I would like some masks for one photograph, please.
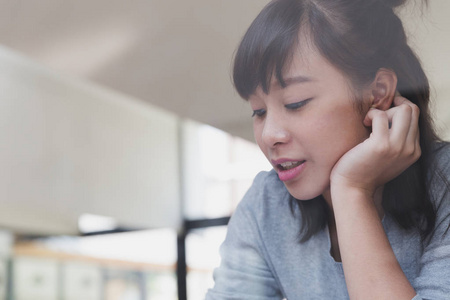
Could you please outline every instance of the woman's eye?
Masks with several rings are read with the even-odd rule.
[[[265,109],[259,109],[257,110],[253,110],[253,112],[252,117],[256,117],[254,116],[260,117],[264,116],[265,112],[266,113]]]
[[[297,102],[289,104],[286,104],[285,107],[290,110],[296,110],[302,107],[308,103],[308,102],[312,100],[312,98],[310,98]]]

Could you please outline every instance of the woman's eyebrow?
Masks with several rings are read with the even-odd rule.
[[[284,80],[286,86],[293,84],[308,82],[313,81],[313,78],[306,76],[298,75],[300,76],[290,77],[289,77],[285,79]]]
[[[308,82],[314,81],[314,78],[306,76],[300,75],[298,76],[291,77],[285,78],[283,80],[283,84],[282,84],[279,82],[275,83],[279,86],[283,88],[284,88],[290,85]]]

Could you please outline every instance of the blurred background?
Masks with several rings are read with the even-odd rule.
[[[0,0],[0,299],[23,300],[81,299],[86,300],[203,299],[206,290],[213,285],[212,271],[220,263],[219,247],[224,238],[229,217],[259,171],[271,169],[253,141],[249,106],[234,91],[230,79],[231,61],[236,47],[245,30],[267,1],[255,0],[238,1],[200,0],[183,1],[121,0],[39,0]],[[410,43],[421,58],[432,85],[433,109],[438,130],[445,139],[450,138],[450,17],[450,2],[446,0],[430,0],[428,9],[420,12],[420,4],[411,4],[400,12],[410,36]]]

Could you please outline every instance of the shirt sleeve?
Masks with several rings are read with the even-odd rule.
[[[435,204],[437,215],[435,228],[426,242],[424,246],[424,251],[420,261],[421,269],[419,275],[413,283],[417,293],[415,300],[422,299],[450,299],[450,234],[449,230],[450,222],[450,183],[449,185],[450,177],[450,159],[441,162],[432,178],[431,185],[431,196],[432,200]]]
[[[215,286],[206,293],[206,300],[240,299],[259,300],[278,300],[283,298],[276,280],[266,262],[263,255],[256,218],[252,212],[257,201],[263,201],[259,192],[259,180],[261,176],[259,174],[252,186],[236,209],[228,225],[228,230],[226,238],[220,249],[221,259],[221,264],[214,272]]]

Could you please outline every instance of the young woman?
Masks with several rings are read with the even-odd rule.
[[[450,299],[450,197],[449,193],[450,163],[450,150],[434,133],[429,114],[429,84],[419,62],[407,43],[402,23],[392,9],[406,1],[370,0],[274,0],[267,5],[250,26],[236,53],[234,68],[234,83],[239,94],[250,103],[253,112],[255,137],[259,146],[273,166],[273,171],[259,174],[230,221],[227,237],[221,248],[222,263],[215,273],[215,284],[205,299]]]

